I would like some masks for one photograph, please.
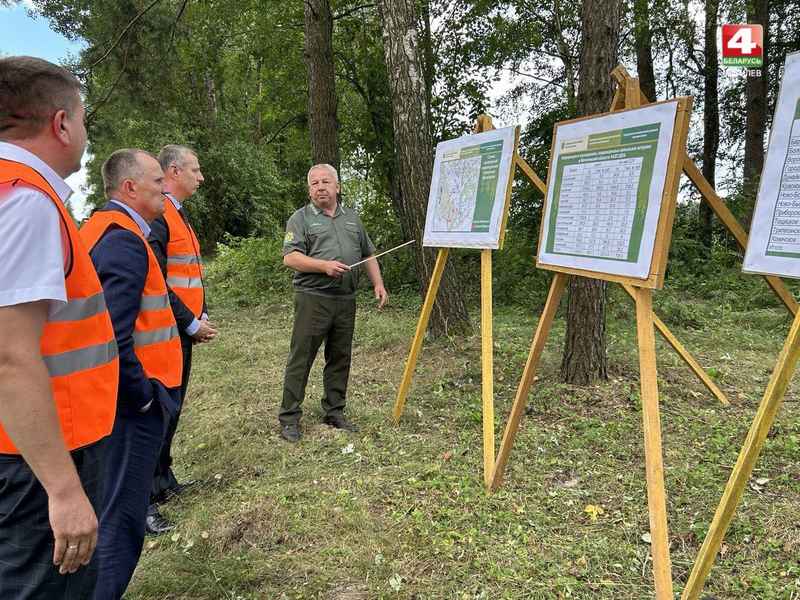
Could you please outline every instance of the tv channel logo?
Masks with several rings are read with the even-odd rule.
[[[763,25],[743,24],[723,24],[722,29],[722,65],[749,68],[759,68],[763,66]]]

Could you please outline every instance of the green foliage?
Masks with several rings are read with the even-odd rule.
[[[254,238],[238,238],[226,235],[223,242],[217,243],[217,255],[207,268],[208,285],[213,291],[214,301],[226,302],[240,306],[252,306],[275,298],[280,295],[289,295],[291,288],[291,271],[282,264],[282,235],[276,234],[270,237]]]
[[[551,276],[549,272],[535,268],[535,257],[536,247],[528,231],[518,234],[516,230],[508,230],[506,236],[504,248],[494,253],[493,262],[493,292],[496,304],[517,305],[525,309],[532,310],[543,305],[549,287]]]

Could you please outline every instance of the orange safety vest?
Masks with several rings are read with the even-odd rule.
[[[148,255],[148,271],[141,299],[139,312],[134,327],[134,352],[141,364],[146,376],[159,381],[168,389],[181,386],[182,368],[182,353],[177,326],[169,302],[167,287],[156,258],[139,227],[130,216],[120,211],[96,211],[81,228],[80,233],[90,252],[111,227],[117,226],[133,233],[142,240]]]
[[[167,284],[198,319],[203,311],[204,301],[203,275],[199,242],[193,230],[184,220],[170,199],[166,198],[164,204],[165,208],[164,215],[169,231],[169,239],[166,250],[167,254]]]
[[[111,434],[116,412],[119,369],[116,340],[99,279],[76,226],[58,195],[43,176],[29,166],[10,160],[0,159],[0,186],[4,190],[20,185],[33,188],[45,195],[55,204],[61,216],[63,241],[68,242],[69,260],[65,275],[66,302],[48,316],[40,341],[40,352],[50,375],[51,389],[66,447],[70,451],[93,443]],[[18,450],[0,423],[0,454],[19,454]]]

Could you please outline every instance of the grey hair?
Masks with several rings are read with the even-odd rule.
[[[104,184],[104,189],[106,196],[110,196],[115,192],[119,190],[122,184],[126,179],[137,180],[141,179],[144,173],[143,168],[139,161],[139,155],[147,155],[155,158],[150,153],[140,149],[130,148],[126,148],[117,150],[110,155],[102,165],[101,172]]]
[[[186,146],[173,144],[170,144],[163,147],[159,153],[157,159],[163,171],[166,172],[169,167],[173,164],[181,168],[185,167],[187,155],[197,156],[194,150]]]
[[[320,163],[316,164],[310,168],[307,174],[307,184],[311,185],[310,184],[310,175],[312,171],[318,170],[325,169],[329,171],[333,176],[336,182],[338,183],[339,179],[337,170],[331,165],[326,163]]]

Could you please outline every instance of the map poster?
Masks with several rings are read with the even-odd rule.
[[[513,167],[513,159],[517,136],[517,127],[508,127],[441,142],[437,145],[427,212],[423,242],[423,246],[498,249],[499,247],[507,194]]]
[[[747,272],[794,277],[800,277],[800,53],[794,53],[786,56],[784,72],[770,136],[767,154],[761,177],[743,268]]]
[[[554,266],[643,279],[649,278],[668,167],[678,102],[673,101],[556,125],[537,263],[543,268]]]

